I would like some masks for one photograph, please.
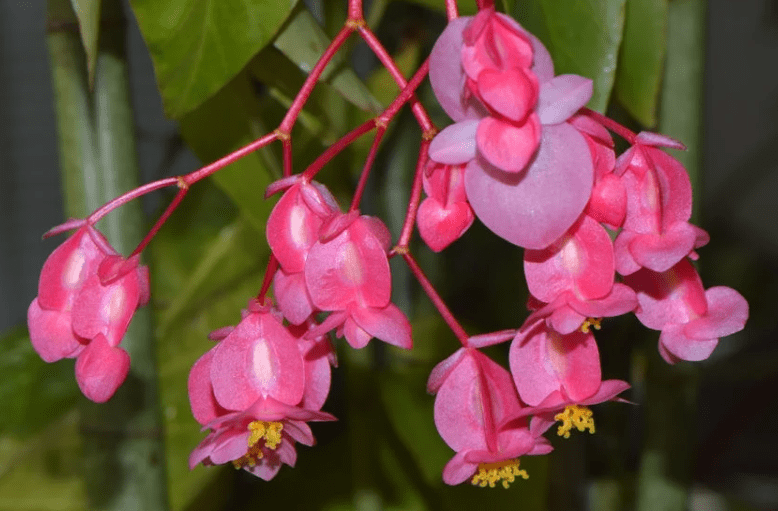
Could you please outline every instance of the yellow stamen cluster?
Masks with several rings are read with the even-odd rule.
[[[581,324],[580,331],[585,334],[589,333],[591,328],[594,328],[596,331],[601,329],[601,318],[588,318]]]
[[[571,405],[566,407],[564,411],[555,415],[554,419],[561,422],[558,428],[557,434],[566,438],[570,438],[570,432],[574,426],[578,431],[583,432],[588,429],[591,434],[595,433],[595,426],[593,417],[593,413],[588,407],[576,405]]]
[[[256,465],[263,456],[262,448],[265,447],[274,451],[281,441],[281,433],[283,429],[283,424],[278,422],[252,421],[248,426],[250,433],[248,440],[248,449],[245,455],[236,460],[232,461],[235,468],[239,469],[247,465],[252,467]],[[259,442],[264,439],[263,443]]]
[[[497,482],[501,481],[503,487],[507,489],[511,483],[515,481],[516,477],[521,477],[528,480],[529,476],[525,470],[519,468],[519,459],[510,459],[505,461],[490,463],[479,463],[478,471],[472,478],[471,483],[478,486],[494,488]]]

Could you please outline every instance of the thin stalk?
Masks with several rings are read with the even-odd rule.
[[[124,21],[119,0],[103,0],[101,22],[110,28],[101,34],[95,73],[94,92],[90,92],[84,53],[69,0],[49,0],[47,18],[50,30],[47,36],[53,74],[66,211],[69,216],[84,218],[87,213],[120,193],[137,185],[137,168],[134,143],[134,128],[129,100],[124,52]],[[155,354],[149,310],[140,310],[123,340],[122,347],[130,353],[132,364],[127,380],[108,403],[99,405],[84,400],[81,410],[84,474],[89,509],[155,511],[168,509],[162,425],[158,392]],[[126,255],[142,235],[144,221],[139,202],[135,202],[103,220],[102,228],[116,249]]]

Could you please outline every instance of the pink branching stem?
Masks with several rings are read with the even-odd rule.
[[[263,283],[260,291],[257,297],[258,303],[264,303],[264,299],[268,291],[273,280],[273,278],[278,269],[279,265],[275,255],[271,253],[264,276]]]
[[[463,346],[467,347],[469,337],[463,328],[454,317],[433,286],[421,269],[411,254],[406,250],[401,253],[403,258],[418,281],[444,320]]]
[[[181,186],[178,192],[174,198],[163,213],[155,223],[151,229],[131,254],[128,258],[130,258],[142,252],[154,237],[187,194],[189,187],[187,186]]]
[[[385,127],[381,125],[377,128],[376,133],[358,183],[354,193],[349,211],[353,211],[358,209],[367,181],[369,175],[376,157],[380,143],[386,131]]]
[[[344,136],[324,151],[303,173],[302,178],[305,182],[310,182],[321,169],[327,163],[355,140],[364,134],[372,130],[376,125],[376,119],[370,119]]]
[[[597,122],[609,130],[617,134],[633,145],[634,145],[636,138],[636,134],[627,128],[615,121],[591,109],[585,107],[580,110],[580,113],[589,117]]]
[[[428,159],[428,150],[431,140],[423,139],[421,143],[420,151],[410,196],[406,215],[397,246],[403,249],[407,250],[412,235],[418,209],[420,203],[423,184],[423,177]]]
[[[318,80],[326,67],[338,51],[355,29],[354,24],[347,22],[332,41],[309,74],[300,90],[290,106],[288,111],[277,130],[289,135],[300,112],[310,96]]]
[[[362,0],[348,0],[348,20],[353,22],[357,22],[364,21]]]
[[[189,186],[209,176],[230,164],[263,147],[278,139],[280,134],[276,131],[270,133],[208,165],[181,177],[185,184]]]
[[[450,21],[458,17],[458,8],[456,0],[446,0],[445,5],[446,3],[446,12],[448,20]]]
[[[401,89],[405,89],[407,84],[406,80],[391,57],[380,42],[368,27],[362,25],[358,31],[366,43],[375,54],[384,67],[387,69],[394,80]],[[416,97],[410,98],[411,108],[419,124],[424,132],[435,128],[429,117],[426,111]]]
[[[292,146],[291,137],[289,136],[282,140],[283,154],[283,176],[288,177],[292,175],[293,168],[292,165]]]
[[[175,177],[169,177],[153,182],[145,184],[111,200],[95,211],[87,218],[87,222],[93,225],[103,218],[107,214],[117,208],[135,199],[153,191],[167,187],[179,184],[179,178]]]

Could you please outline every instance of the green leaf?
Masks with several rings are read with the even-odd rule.
[[[97,58],[97,51],[100,23],[100,16],[101,0],[70,0],[74,11],[78,19],[79,30],[87,58],[87,65],[90,85],[94,83],[95,70]]]
[[[202,162],[211,162],[267,133],[267,128],[263,123],[260,105],[254,92],[248,72],[244,71],[207,101],[181,119],[180,127],[183,138]],[[260,150],[244,157],[214,174],[212,178],[230,197],[252,223],[258,232],[263,232],[265,223],[273,204],[263,199],[265,189],[275,178],[280,177],[280,166],[268,150]]]
[[[221,88],[238,73],[255,54],[270,42],[295,5],[295,0],[131,0],[131,5],[152,58],[166,113],[170,117],[179,118],[195,108]]]
[[[477,14],[477,6],[475,0],[468,0],[466,1],[458,1],[457,3],[459,10],[459,16],[467,16]],[[414,3],[443,13],[446,11],[445,2],[442,0],[409,0]],[[504,1],[500,3],[505,3],[505,0]]]
[[[514,8],[514,15],[521,24],[540,39],[549,50],[554,60],[556,74],[577,74],[594,80],[594,93],[588,105],[592,109],[603,112],[607,106],[615,78],[617,59],[624,26],[626,0],[525,0],[517,2]]]
[[[310,72],[331,41],[308,10],[301,6],[291,18],[274,42],[274,46],[306,73]],[[371,95],[369,91],[349,66],[342,53],[338,53],[322,73],[320,80],[330,83],[343,97],[362,110],[378,113],[383,109],[382,105]]]
[[[624,36],[620,55],[615,87],[616,97],[629,113],[646,127],[653,127],[656,123],[656,117],[666,46],[668,0],[627,0]]]

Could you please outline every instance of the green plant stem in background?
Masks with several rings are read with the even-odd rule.
[[[645,403],[646,429],[645,447],[641,459],[637,489],[637,510],[642,511],[686,510],[691,479],[692,460],[695,447],[694,422],[697,412],[697,370],[682,364],[670,367],[656,355],[654,341],[648,348]],[[659,132],[684,141],[688,148],[686,153],[673,153],[687,169],[691,178],[693,190],[699,195],[701,178],[702,114],[704,75],[703,69],[704,57],[706,1],[702,0],[673,0],[669,5],[667,61],[661,99]]]
[[[48,38],[56,105],[64,199],[67,217],[83,217],[106,201],[138,185],[132,114],[129,98],[124,54],[125,34],[121,2],[114,0],[103,0],[98,52],[95,71],[94,90],[90,90],[84,51],[78,31],[78,22],[68,0],[49,0],[47,14]],[[162,427],[159,404],[155,355],[150,316],[148,309],[141,309],[136,315],[122,343],[132,359],[131,369],[126,382],[108,403],[99,406],[87,401],[80,408],[85,483],[89,509],[154,511],[167,509],[167,498]],[[136,202],[125,206],[110,215],[99,226],[119,253],[129,254],[142,236],[144,221],[140,204]]]

